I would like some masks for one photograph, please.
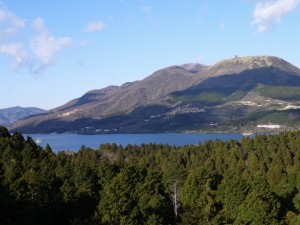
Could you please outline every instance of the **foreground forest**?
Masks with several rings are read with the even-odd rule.
[[[125,147],[112,144],[101,145],[97,151],[83,146],[77,153],[61,152],[54,154],[48,144],[44,149],[37,145],[30,136],[25,139],[18,131],[11,135],[5,127],[0,127],[0,225],[82,224],[187,224],[245,224],[249,225],[286,224],[300,224],[300,132],[287,132],[276,135],[257,135],[253,139],[245,138],[240,142],[234,141],[223,142],[219,140],[206,142],[195,146],[191,145],[180,147],[152,144],[137,146],[129,145]]]

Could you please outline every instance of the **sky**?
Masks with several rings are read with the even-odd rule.
[[[300,68],[300,0],[172,0],[90,0],[86,1],[78,0],[45,0],[41,1],[31,0],[22,1],[18,0],[0,1],[0,108],[5,108],[17,106],[50,109],[60,106],[73,99],[81,96],[88,91],[105,87],[143,79],[157,70],[173,65],[179,65],[187,63],[199,63],[207,65],[212,65],[223,59],[239,56],[249,56],[268,55],[280,57]]]

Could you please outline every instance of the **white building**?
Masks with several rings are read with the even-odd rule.
[[[274,129],[278,129],[282,126],[279,125],[273,124],[267,124],[269,125],[265,124],[260,124],[262,125],[257,125],[257,128],[265,128]]]

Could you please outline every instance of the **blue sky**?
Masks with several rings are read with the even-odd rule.
[[[100,89],[110,85],[118,85],[130,81],[141,80],[155,71],[168,66],[189,63],[199,63],[211,65],[225,58],[231,58],[237,55],[241,56],[256,55],[271,55],[280,57],[300,67],[300,0],[190,0],[91,0],[87,1],[77,0],[45,0],[41,1],[31,0],[22,1],[18,0],[0,1],[0,79],[1,83],[0,96],[0,108],[19,106],[27,107],[32,106],[49,109],[62,105],[72,99],[79,97],[89,90]]]

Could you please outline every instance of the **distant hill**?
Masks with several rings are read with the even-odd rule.
[[[6,126],[10,125],[14,122],[20,119],[33,115],[40,114],[45,112],[45,110],[39,108],[31,107],[22,108],[23,107],[16,107],[7,108],[3,109],[0,109],[0,125]]]
[[[212,66],[207,66],[199,64],[186,64],[179,66],[173,66],[159,70],[143,80],[124,84],[120,86],[110,86],[103,89],[90,91],[81,97],[73,100],[62,106],[49,111],[44,115],[38,115],[18,121],[9,128],[13,130],[32,133],[37,132],[46,132],[108,133],[174,132],[213,131],[232,131],[241,130],[252,127],[259,123],[278,123],[288,126],[298,126],[300,102],[300,69],[280,58],[268,56],[252,56],[247,57],[239,57],[223,60]]]

